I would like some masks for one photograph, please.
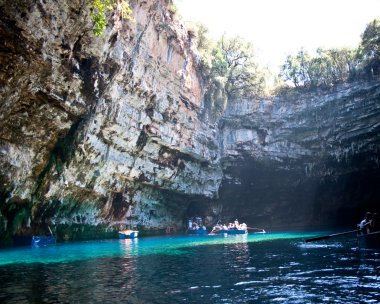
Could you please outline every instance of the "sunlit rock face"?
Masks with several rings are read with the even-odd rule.
[[[192,37],[167,9],[166,1],[131,1],[134,21],[123,21],[116,15],[109,17],[109,26],[101,37],[94,37],[88,7],[81,1],[31,1],[18,4],[8,1],[0,1],[1,15],[0,31],[2,42],[0,81],[1,86],[0,139],[0,227],[12,233],[26,227],[45,223],[90,225],[124,223],[155,229],[181,225],[188,204],[194,197],[211,198],[216,196],[222,177],[218,156],[217,127],[200,121],[203,94],[202,83],[197,73],[197,57]]]
[[[2,0],[0,4],[0,34],[2,38],[0,62],[0,242],[14,234],[46,233],[48,224],[57,229],[58,237],[65,239],[111,236],[121,223],[138,227],[142,233],[146,230],[163,232],[167,227],[182,228],[187,216],[207,216],[210,225],[219,218],[227,220],[238,218],[251,226],[260,225],[267,227],[331,224],[353,224],[365,210],[376,207],[379,201],[379,153],[380,89],[377,81],[342,85],[331,90],[246,101],[231,101],[222,119],[218,120],[226,98],[218,90],[219,101],[211,100],[205,105],[205,96],[194,39],[168,10],[166,1],[130,1],[134,21],[121,20],[117,14],[110,16],[106,32],[98,38],[93,35],[89,9],[82,0],[60,1],[20,1]],[[212,103],[220,106],[212,113]]]
[[[221,122],[222,152],[222,162],[225,173],[220,193],[225,218],[231,213],[248,222],[269,227],[277,226],[354,225],[362,216],[365,210],[377,210],[380,197],[380,191],[378,186],[380,182],[379,162],[380,150],[380,86],[378,81],[342,85],[328,91],[321,91],[250,101],[240,101],[230,104]]]

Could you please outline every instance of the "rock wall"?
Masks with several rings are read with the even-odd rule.
[[[88,6],[81,0],[55,2],[30,0],[25,2],[2,1],[0,30],[3,42],[0,58],[1,66],[0,160],[1,226],[10,234],[26,229],[37,229],[45,224],[62,225],[111,225],[121,223],[157,229],[183,224],[184,212],[193,198],[199,196],[209,198],[216,197],[222,175],[218,160],[217,128],[200,121],[203,94],[202,83],[197,71],[197,55],[191,36],[168,10],[166,1],[131,1],[134,21],[124,21],[116,14],[110,16],[109,24],[102,37],[95,37],[92,33]]]
[[[28,0],[24,1],[0,0],[0,33],[3,41],[0,50],[0,239],[5,240],[16,234],[46,233],[48,224],[54,227],[60,239],[101,237],[113,235],[120,225],[138,226],[141,231],[162,231],[168,227],[182,228],[186,216],[203,215],[212,223],[220,217],[225,221],[237,217],[253,225],[278,226],[324,224],[351,224],[357,214],[370,207],[376,207],[379,199],[379,151],[380,91],[378,81],[342,85],[331,90],[246,101],[231,102],[220,122],[204,102],[206,95],[199,69],[193,34],[188,32],[168,9],[166,0],[130,1],[134,21],[123,21],[116,12],[109,16],[109,23],[104,34],[98,38],[93,35],[89,7],[85,0],[59,1]]]
[[[373,81],[340,85],[327,91],[297,93],[265,99],[237,102],[230,105],[221,121],[222,143],[222,158],[225,174],[220,193],[223,203],[225,216],[236,214],[247,221],[269,226],[354,225],[367,209],[377,211],[380,197],[378,186],[380,179],[379,169],[380,143],[380,86],[378,81]],[[230,204],[231,199],[239,204]]]

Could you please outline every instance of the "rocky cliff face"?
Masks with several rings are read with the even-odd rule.
[[[110,18],[110,23],[105,33],[99,38],[93,37],[88,8],[83,0],[55,2],[33,1],[18,3],[2,1],[1,6],[2,19],[0,29],[4,41],[1,52],[1,125],[0,129],[1,227],[9,233],[17,232],[23,227],[38,227],[46,223],[58,225],[111,225],[119,222],[157,229],[182,224],[184,214],[192,197],[198,196],[212,198],[217,194],[222,175],[218,160],[218,147],[215,127],[201,122],[198,118],[202,110],[202,85],[196,69],[197,61],[192,38],[167,9],[166,1],[145,1],[131,2],[134,22],[122,21],[116,14]]]
[[[181,227],[186,216],[201,215],[215,221],[222,214],[223,219],[239,218],[253,224],[274,225],[306,225],[333,222],[338,211],[346,217],[341,224],[353,219],[353,213],[375,205],[380,196],[376,187],[379,183],[379,84],[374,82],[345,85],[328,92],[318,92],[231,103],[220,122],[207,121],[203,84],[199,71],[193,38],[169,11],[165,0],[131,1],[134,21],[124,21],[116,14],[110,16],[108,27],[101,37],[94,37],[88,7],[85,1],[15,1],[1,0],[0,5],[0,31],[3,42],[0,48],[0,239],[4,240],[16,233],[26,234],[46,232],[48,223],[54,226],[60,238],[102,237],[113,233],[122,223],[160,232],[167,227]]]
[[[379,168],[380,138],[380,86],[378,81],[362,83],[348,84],[339,86],[328,91],[321,91],[277,97],[252,101],[243,101],[231,104],[221,122],[222,142],[222,161],[226,173],[220,195],[224,202],[225,214],[237,214],[249,221],[265,225],[291,225],[295,226],[324,225],[352,225],[358,221],[366,209],[374,210],[378,208],[380,193],[377,186],[380,180]],[[239,204],[227,204],[232,200]]]

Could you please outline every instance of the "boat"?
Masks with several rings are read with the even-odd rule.
[[[236,235],[243,235],[248,234],[248,228],[246,224],[245,223],[241,224],[239,224],[238,220],[235,220],[234,223],[229,223],[229,225],[222,225],[218,223],[217,225],[213,227],[212,232],[211,230],[210,235],[216,235],[214,234],[221,235],[219,234]]]
[[[357,235],[358,243],[359,248],[366,249],[380,249],[380,231],[378,231],[374,232],[365,234],[359,234]]]
[[[190,218],[188,220],[188,226],[187,231],[186,229],[187,234],[196,235],[207,235],[208,233],[208,232],[203,222],[203,220],[201,217],[197,216],[198,217]]]
[[[246,229],[220,229],[222,230],[217,230],[213,231],[213,233],[218,234],[222,234],[235,235],[239,235],[248,234],[248,230]]]
[[[13,244],[16,246],[25,246],[40,247],[44,247],[50,245],[56,244],[56,239],[54,236],[32,235],[27,235],[19,236],[15,235],[17,236],[13,236]]]
[[[196,235],[207,235],[208,233],[207,229],[199,228],[197,229],[190,229],[186,232],[189,234]]]
[[[118,231],[118,235],[119,239],[136,238],[138,237],[138,233],[140,233],[136,230],[132,230],[128,229],[126,230],[122,230]]]
[[[32,236],[31,242],[31,246],[34,247],[43,247],[56,244],[56,238],[53,236]]]
[[[13,244],[16,246],[26,246],[39,247],[43,247],[56,244],[56,238],[53,233],[50,227],[51,226],[46,227],[48,228],[50,234],[48,235],[43,235],[37,234],[37,235],[26,233],[28,234],[21,235],[17,235],[13,236]]]

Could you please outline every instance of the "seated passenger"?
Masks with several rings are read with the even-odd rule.
[[[247,230],[247,225],[244,223],[241,224],[239,229],[243,230]]]
[[[369,212],[368,211],[365,215],[365,218],[362,220],[358,226],[359,230],[360,230],[361,234],[366,234],[370,232],[370,227],[369,229],[371,218],[372,220],[372,214]]]

